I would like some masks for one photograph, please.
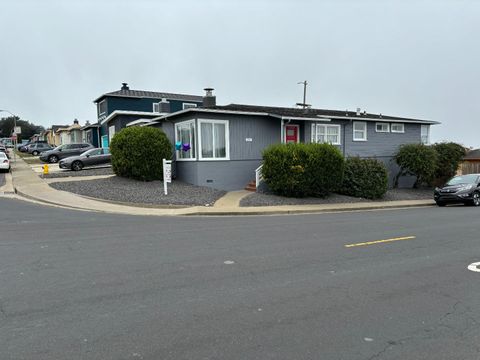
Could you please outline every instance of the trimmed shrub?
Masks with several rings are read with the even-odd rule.
[[[270,189],[275,193],[279,195],[291,197],[299,197],[312,196],[323,197],[327,195],[331,192],[337,190],[342,181],[344,169],[344,159],[341,153],[335,146],[328,144],[277,144],[268,147],[263,152],[263,166],[262,171],[264,179]]]
[[[128,127],[115,134],[110,145],[110,151],[112,155],[112,167],[115,174],[119,176],[146,181],[159,180],[163,179],[163,158],[168,159],[172,159],[172,145],[163,131],[159,129],[151,127]]]
[[[353,157],[346,159],[345,170],[342,189],[341,192],[346,195],[370,199],[377,199],[383,197],[388,188],[388,173],[384,164],[378,160],[372,159],[362,159],[358,157]]]
[[[435,143],[433,146],[437,154],[437,166],[435,172],[435,183],[438,185],[445,183],[445,181],[454,176],[462,160],[466,153],[466,149],[462,145],[452,142]]]
[[[430,184],[434,177],[437,166],[437,153],[433,147],[422,144],[407,144],[400,146],[399,150],[395,156],[395,159],[400,168],[400,170],[396,176],[394,186],[398,188],[398,179],[404,175],[415,175],[417,178],[413,186],[415,189],[420,184]]]

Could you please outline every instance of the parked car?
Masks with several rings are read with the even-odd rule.
[[[6,147],[4,145],[0,145],[0,153],[4,153],[7,157],[8,159],[9,157],[8,152]]]
[[[57,163],[61,159],[67,158],[67,157],[79,155],[90,149],[94,149],[93,145],[86,143],[75,143],[73,144],[67,144],[61,145],[51,150],[46,151],[41,153],[39,159],[44,162]]]
[[[480,206],[480,174],[469,174],[467,175],[462,175],[456,176],[451,179],[441,188],[435,188],[434,193],[434,199],[438,206],[444,206],[448,203],[462,203],[469,205]]]
[[[21,152],[27,152],[28,146],[35,144],[41,144],[39,143],[47,144],[47,141],[41,140],[37,141],[30,141],[25,144],[22,145],[17,149]]]
[[[0,170],[8,172],[10,169],[10,162],[6,154],[2,152],[0,152]]]
[[[64,159],[59,162],[59,167],[63,169],[70,169],[76,171],[80,171],[86,166],[92,166],[109,163],[111,162],[111,155],[108,148],[96,148],[87,151],[78,156],[74,156],[70,157]]]
[[[35,156],[39,155],[40,153],[46,151],[54,149],[51,146],[46,143],[35,143],[27,146],[26,152]]]

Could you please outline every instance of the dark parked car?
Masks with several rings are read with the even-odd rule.
[[[79,155],[90,149],[94,149],[93,145],[86,143],[76,143],[72,144],[67,144],[61,145],[51,150],[46,151],[40,154],[40,160],[44,162],[56,163],[60,160],[72,156]]]
[[[469,205],[480,206],[480,174],[469,174],[467,175],[462,175],[456,176],[451,179],[441,188],[435,188],[434,193],[434,199],[438,206],[444,206],[448,203],[462,203]]]
[[[35,143],[28,145],[26,148],[26,152],[35,156],[36,156],[45,151],[51,150],[53,149],[49,144],[45,143]]]
[[[78,156],[74,156],[70,157],[64,159],[59,162],[59,167],[63,169],[71,169],[75,171],[80,171],[86,166],[92,166],[109,163],[111,162],[111,155],[108,148],[95,148],[87,151]]]

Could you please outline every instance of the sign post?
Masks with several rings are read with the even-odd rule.
[[[164,190],[164,194],[167,195],[168,194],[167,183],[171,183],[171,167],[172,161],[170,160],[163,159],[163,178]]]

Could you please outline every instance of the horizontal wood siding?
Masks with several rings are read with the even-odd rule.
[[[405,133],[394,133],[390,132],[386,133],[377,133],[375,130],[375,122],[367,122],[367,141],[353,141],[353,123],[349,122],[345,127],[345,155],[348,156],[371,157],[378,157],[385,156],[390,157],[394,155],[402,144],[419,143],[421,142],[421,124],[404,124]]]

